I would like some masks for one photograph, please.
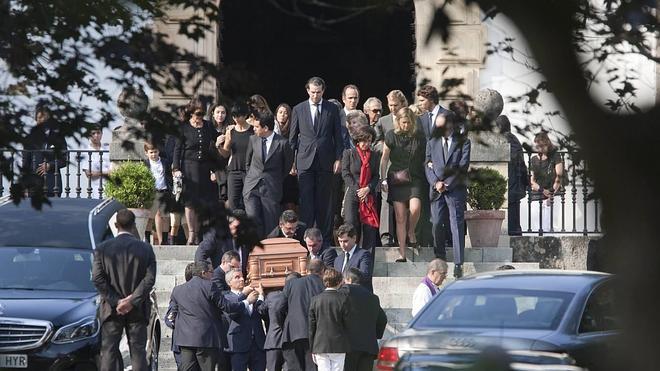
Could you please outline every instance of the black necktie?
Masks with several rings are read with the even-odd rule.
[[[315,113],[313,119],[313,127],[315,128],[318,122],[319,122],[320,114],[320,106],[317,102],[316,104],[314,104],[315,109]]]
[[[262,160],[265,164],[267,153],[267,138],[262,138],[262,144],[261,148],[262,154]]]
[[[433,112],[431,111],[427,114],[429,114],[429,128],[428,126],[429,133],[431,133],[433,128],[435,124],[433,121]]]
[[[448,159],[448,138],[443,138],[443,153],[445,164],[447,163]]]
[[[345,259],[342,271],[342,273],[347,271],[346,270],[349,268],[350,253],[348,251],[345,256]]]

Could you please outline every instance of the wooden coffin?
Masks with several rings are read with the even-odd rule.
[[[264,246],[263,248],[256,247],[249,255],[248,266],[248,274],[251,287],[256,287],[261,283],[264,288],[271,289],[284,288],[285,276],[291,272],[298,272],[303,275],[307,275],[307,249],[294,239],[284,238],[269,238],[261,241]]]

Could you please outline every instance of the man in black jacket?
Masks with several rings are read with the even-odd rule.
[[[215,283],[222,292],[227,291],[230,289],[225,279],[226,273],[233,269],[241,269],[240,258],[237,252],[232,250],[228,250],[222,255],[221,262],[213,271],[212,282]]]
[[[319,371],[331,371],[344,369],[345,357],[350,348],[350,342],[348,332],[348,319],[350,311],[350,304],[347,296],[339,293],[338,289],[342,283],[342,274],[333,268],[329,268],[324,272],[323,281],[325,288],[324,292],[312,298],[309,311],[309,339],[313,360],[317,365]]]
[[[350,306],[350,311],[348,319],[348,333],[350,341],[350,352],[347,353],[344,367],[344,371],[371,371],[378,352],[378,339],[382,338],[387,322],[387,317],[380,305],[378,296],[370,292],[359,284],[362,274],[357,268],[349,268],[344,274],[344,284],[339,291],[347,295]]]
[[[522,229],[520,223],[520,200],[526,196],[527,189],[529,186],[529,177],[527,167],[525,163],[523,149],[521,144],[517,137],[511,131],[511,125],[507,116],[501,115],[495,120],[500,132],[506,137],[510,145],[510,160],[508,164],[508,207],[507,211],[508,217],[508,234],[511,236],[522,236]]]
[[[326,267],[332,267],[337,256],[337,252],[334,248],[324,244],[322,233],[318,228],[308,228],[304,234],[304,239],[309,252],[308,255],[309,260],[320,259]]]
[[[282,237],[291,238],[299,241],[305,247],[305,241],[303,236],[307,226],[304,222],[299,221],[298,216],[293,210],[285,210],[281,215],[279,219],[279,225],[273,229],[267,237],[268,238],[273,238]]]
[[[284,287],[283,294],[286,300],[286,305],[282,309],[287,315],[284,323],[282,340],[284,357],[288,370],[293,371],[317,371],[311,356],[308,327],[308,320],[309,306],[312,298],[322,292],[325,288],[323,284],[322,277],[325,267],[321,260],[312,260],[309,264],[308,270],[310,274],[302,278],[290,281]]]
[[[282,348],[282,333],[286,314],[283,310],[286,305],[286,299],[281,291],[273,291],[268,294],[264,303],[268,312],[269,322],[264,347],[266,354],[266,369],[269,371],[281,371],[284,363],[284,358]],[[291,280],[301,278],[301,274],[297,272],[290,272],[285,279],[285,284]]]
[[[135,215],[127,209],[118,210],[115,224],[118,230],[117,238],[106,241],[99,245],[94,252],[93,281],[101,298],[99,317],[101,324],[101,332],[100,371],[111,371],[121,360],[116,358],[119,354],[119,343],[124,329],[128,337],[133,370],[140,371],[147,369],[146,347],[148,322],[150,317],[150,303],[149,296],[155,282],[156,270],[156,260],[152,247],[138,239],[129,232],[135,228]]]
[[[214,371],[220,358],[219,352],[221,348],[220,334],[222,327],[220,319],[221,311],[229,313],[235,313],[245,310],[258,299],[258,294],[255,290],[242,301],[232,302],[227,301],[215,284],[211,283],[212,270],[210,265],[206,262],[196,262],[193,271],[193,277],[190,281],[175,287],[171,294],[172,310],[176,313],[175,326],[173,337],[181,350],[181,369],[190,370],[196,363],[202,371]]]

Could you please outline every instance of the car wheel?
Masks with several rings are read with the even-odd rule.
[[[152,371],[158,371],[158,358],[160,342],[157,334],[155,330],[152,335],[152,346],[150,359],[149,368],[148,369]]]

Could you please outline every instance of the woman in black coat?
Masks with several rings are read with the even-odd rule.
[[[342,159],[342,177],[346,186],[343,205],[344,209],[344,221],[353,225],[358,232],[358,239],[362,238],[361,247],[369,252],[374,256],[374,248],[379,244],[379,216],[380,212],[378,192],[379,188],[379,174],[380,154],[372,150],[372,144],[376,136],[375,131],[368,125],[362,126],[351,135],[355,144],[355,148],[345,150]],[[366,115],[364,119],[366,124]]]
[[[186,109],[186,120],[181,127],[181,133],[175,144],[172,168],[175,176],[183,174],[184,188],[182,196],[185,207],[185,215],[189,230],[187,244],[199,244],[198,232],[199,228],[199,222],[197,216],[199,209],[217,199],[217,189],[211,179],[211,174],[220,161],[219,154],[215,146],[217,131],[210,123],[203,120],[205,114],[204,105],[197,99],[190,101]]]

